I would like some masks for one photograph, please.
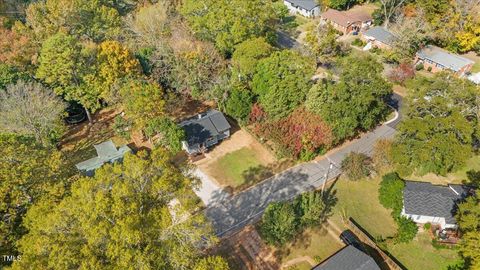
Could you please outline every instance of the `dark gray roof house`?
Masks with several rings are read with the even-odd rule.
[[[389,46],[393,46],[392,45],[395,40],[395,36],[390,32],[384,28],[379,26],[375,26],[367,30],[363,35],[368,39],[377,41]]]
[[[186,136],[186,140],[182,142],[182,147],[188,154],[197,154],[216,144],[221,140],[230,136],[230,125],[223,114],[219,111],[215,110],[210,110],[180,123],[179,126],[185,130]]]
[[[456,228],[455,212],[457,207],[457,203],[463,199],[468,195],[469,191],[467,187],[460,185],[456,185],[440,186],[425,182],[405,181],[405,187],[403,193],[403,199],[404,207],[401,214],[410,218],[414,221],[421,224],[428,223],[437,224],[444,228]]]
[[[380,267],[376,263],[374,259],[359,249],[352,245],[348,245],[312,269],[313,270],[380,270]]]
[[[99,168],[106,163],[111,163],[122,160],[125,154],[130,153],[131,149],[126,145],[123,146],[117,149],[117,148],[111,140],[107,141],[93,146],[97,153],[97,157],[94,157],[85,161],[76,164],[76,168],[80,171],[88,176],[93,176],[95,170]]]

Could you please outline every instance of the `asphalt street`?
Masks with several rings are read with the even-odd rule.
[[[372,155],[374,144],[378,139],[387,138],[392,138],[396,132],[395,128],[400,119],[398,119],[388,124],[379,126],[372,131],[367,133],[319,161],[304,163],[289,169],[266,180],[234,196],[224,192],[219,193],[212,197],[204,212],[211,221],[218,237],[227,236],[237,231],[245,226],[258,220],[266,207],[273,202],[289,200],[298,195],[306,191],[321,188],[324,182],[337,177],[341,173],[339,165],[346,155],[352,151],[364,153],[368,155]],[[401,97],[395,94],[389,104],[395,108],[400,108],[401,104]]]

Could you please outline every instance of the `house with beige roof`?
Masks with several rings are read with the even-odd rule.
[[[330,9],[321,14],[321,24],[325,24],[329,23],[337,30],[345,34],[352,32],[358,32],[369,27],[372,23],[372,18],[370,14],[361,10],[357,10],[353,9],[346,11],[339,11],[334,9]]]

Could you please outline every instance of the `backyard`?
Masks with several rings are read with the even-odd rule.
[[[337,181],[334,186],[338,200],[337,204],[334,209],[330,221],[334,222],[338,227],[346,228],[343,222],[346,218],[351,217],[354,219],[375,238],[386,238],[395,234],[396,230],[396,225],[388,210],[387,210],[379,203],[378,196],[378,190],[381,179],[381,175],[372,179],[357,181],[349,181],[342,178]],[[448,249],[436,249],[432,246],[431,241],[427,233],[421,232],[417,236],[413,241],[407,244],[395,244],[391,241],[387,241],[387,251],[391,253],[396,259],[408,269],[416,269],[431,270],[447,269],[448,266],[453,264],[458,258],[457,251]]]

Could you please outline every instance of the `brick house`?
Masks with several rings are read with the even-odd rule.
[[[425,69],[434,73],[446,70],[449,70],[460,76],[462,76],[470,72],[475,62],[471,60],[449,52],[438,47],[430,45],[428,45],[416,53],[414,63],[417,65],[422,63]]]
[[[345,34],[352,32],[358,32],[369,27],[372,22],[372,17],[367,13],[360,10],[355,10],[341,11],[330,9],[321,14],[321,24],[325,24],[329,23],[337,30]]]

